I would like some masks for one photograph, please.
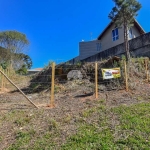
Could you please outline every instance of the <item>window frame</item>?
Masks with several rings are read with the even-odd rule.
[[[128,37],[131,39],[133,39],[133,31],[131,26],[130,29],[128,31]]]
[[[112,38],[113,43],[114,42],[118,40],[119,40],[119,31],[118,27],[117,27],[113,29],[112,30],[111,34]],[[118,36],[116,30],[117,28],[118,34]],[[113,35],[113,30],[114,32],[115,35]]]

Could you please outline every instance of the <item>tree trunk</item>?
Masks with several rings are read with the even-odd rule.
[[[129,46],[128,39],[128,28],[126,23],[124,23],[124,44],[125,48],[126,58],[127,61],[130,60]]]

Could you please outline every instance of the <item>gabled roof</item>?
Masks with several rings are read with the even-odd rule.
[[[139,30],[140,34],[145,34],[146,33],[142,27],[140,25],[136,19],[134,19],[134,23],[135,27]],[[114,22],[112,20],[108,25],[98,37],[97,39],[100,40],[102,37],[106,32],[112,25]]]

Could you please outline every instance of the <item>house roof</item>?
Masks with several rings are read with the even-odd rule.
[[[33,69],[28,69],[29,72],[33,72],[31,71],[36,72],[34,71],[38,72],[43,70],[43,68],[37,68]]]
[[[141,26],[136,19],[134,19],[134,23],[135,27],[139,30],[140,34],[145,34],[146,33],[142,27]],[[97,39],[100,40],[102,37],[106,32],[112,25],[114,22],[112,20],[107,26],[98,37]]]

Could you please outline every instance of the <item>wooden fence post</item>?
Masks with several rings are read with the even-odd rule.
[[[4,90],[4,77],[2,73],[1,77],[1,81],[2,79],[1,84],[1,89],[3,93]],[[3,68],[1,66],[1,70],[3,73]]]
[[[9,78],[9,66],[7,69],[7,75]]]
[[[51,94],[50,103],[50,107],[54,107],[55,106],[54,101],[54,90],[55,82],[54,84],[55,80],[55,64],[53,61],[52,66],[52,70],[51,83]]]
[[[149,81],[149,77],[148,68],[148,61],[149,60],[145,59],[145,64],[146,76],[146,81]]]
[[[37,108],[38,108],[25,94],[11,81],[6,75],[3,71],[0,70],[0,72],[12,85],[16,87],[23,96],[33,105]]]
[[[0,81],[1,91],[3,91],[3,78],[2,80],[3,77],[2,76],[4,75],[0,74]],[[0,65],[0,69],[2,72],[2,67]]]
[[[125,81],[126,87],[126,91],[128,91],[128,76],[127,71],[126,60],[124,60],[124,64],[125,72]]]
[[[95,94],[96,100],[98,97],[98,73],[97,62],[95,62]]]
[[[5,92],[6,86],[6,79],[4,77],[3,82],[3,88]],[[6,70],[6,69],[3,69],[4,75],[5,73],[7,77]]]

